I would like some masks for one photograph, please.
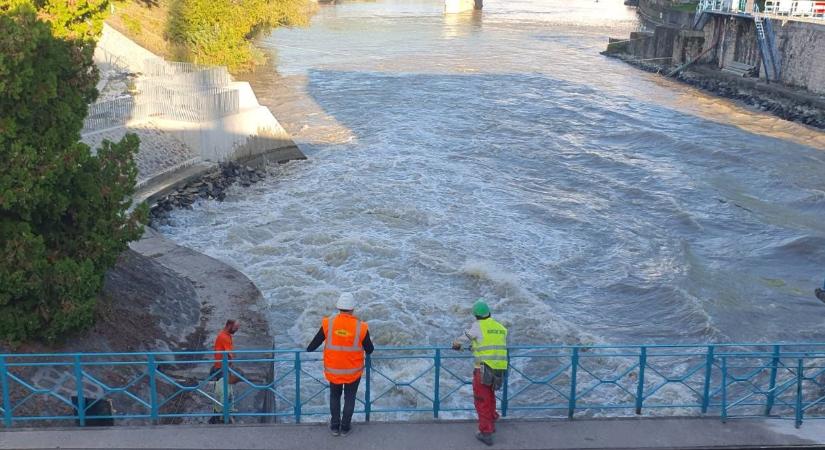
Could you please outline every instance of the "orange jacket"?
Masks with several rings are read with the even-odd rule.
[[[341,313],[331,318],[325,317],[322,323],[322,328],[325,335],[324,353],[323,357],[325,378],[331,383],[338,384],[345,384],[353,382],[360,378],[363,372],[365,356],[362,342],[368,331],[368,323],[360,321],[357,317],[347,313]]]
[[[221,368],[222,365],[223,353],[216,353],[225,351],[230,352],[234,350],[233,346],[232,335],[225,330],[222,330],[217,336],[215,342],[214,348],[215,352],[214,357],[215,361],[214,368]],[[235,357],[231,352],[227,356],[227,360],[231,360]]]

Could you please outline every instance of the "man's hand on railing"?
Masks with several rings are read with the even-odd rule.
[[[457,340],[452,342],[452,349],[457,351],[462,349],[462,345],[460,341]]]

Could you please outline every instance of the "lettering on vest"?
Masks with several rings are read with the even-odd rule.
[[[500,370],[506,370],[508,366],[508,355],[506,342],[507,338],[507,329],[495,320],[488,318],[478,322],[484,337],[478,342],[474,342],[473,349],[476,365],[484,364],[493,369]]]

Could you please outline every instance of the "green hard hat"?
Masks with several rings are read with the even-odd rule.
[[[484,300],[480,298],[475,303],[473,307],[473,315],[480,317],[484,317],[490,315],[490,308]]]

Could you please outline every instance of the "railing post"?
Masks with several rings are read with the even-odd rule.
[[[712,346],[708,346],[706,357],[705,374],[703,386],[703,395],[701,411],[703,414],[707,413],[710,401],[710,388],[715,347],[711,345]]]
[[[568,409],[568,418],[572,419],[575,411],[576,401],[576,384],[577,370],[579,354],[579,347],[573,347],[571,357],[570,391]]]
[[[646,347],[641,347],[639,359],[639,373],[637,390],[636,394],[635,413],[640,416],[642,407],[644,396],[643,398],[644,382],[644,377],[646,362],[646,356],[647,351]]]
[[[296,350],[295,355],[295,363],[294,367],[295,377],[295,395],[294,414],[295,422],[300,423],[302,405],[301,404],[301,387],[300,380],[301,374],[301,363],[300,352]]]
[[[5,427],[12,427],[12,415],[10,397],[7,368],[5,358],[4,356],[0,356],[0,389],[2,392],[2,405],[4,412],[4,418],[3,418]]]
[[[434,383],[433,412],[434,418],[439,418],[440,400],[440,381],[441,359],[441,349],[436,348],[435,353],[434,370],[435,368]]]
[[[222,367],[221,365],[222,372],[223,394],[222,405],[223,403],[223,420],[226,425],[230,422],[230,413],[231,405],[229,405],[229,387],[230,389],[229,377],[228,356],[225,351],[222,356]]]
[[[727,356],[722,356],[722,379],[721,392],[722,396],[721,403],[721,419],[724,424],[727,420]]]
[[[150,353],[148,356],[147,369],[148,373],[149,385],[150,404],[151,410],[150,414],[152,423],[157,425],[158,419],[158,412],[159,412],[157,395],[156,376],[156,360],[154,354]]]
[[[766,403],[765,415],[769,416],[775,401],[775,393],[777,370],[779,362],[780,349],[780,345],[774,345],[773,350],[773,357],[772,359],[770,376],[769,387]]]
[[[803,359],[799,357],[797,368],[797,378],[796,401],[795,427],[798,428],[801,426],[803,419],[803,414],[804,412],[802,408],[803,403],[802,400],[802,386],[804,377],[803,370],[804,372]]]
[[[508,386],[509,380],[510,366],[511,364],[510,353],[508,349],[507,356],[507,369],[504,374],[504,377],[502,391],[502,416],[506,418],[509,404],[508,392],[509,392]]]
[[[76,384],[77,406],[79,424],[81,427],[85,426],[85,401],[83,377],[80,355],[74,355],[74,371]]]
[[[372,368],[371,355],[367,354],[366,357],[365,372],[366,376],[365,385],[365,421],[368,422],[370,421],[371,409],[371,370]]]

